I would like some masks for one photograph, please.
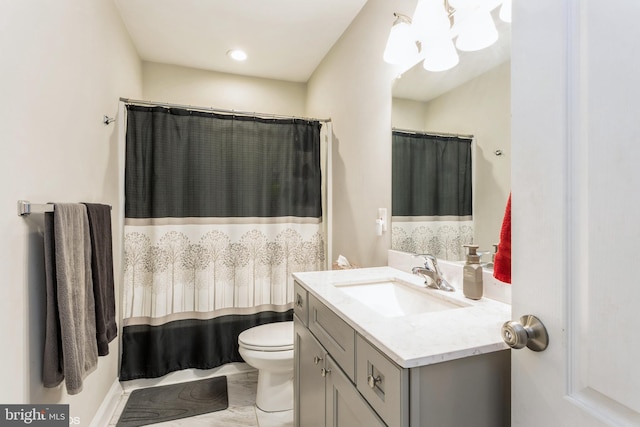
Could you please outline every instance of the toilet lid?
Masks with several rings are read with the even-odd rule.
[[[293,325],[293,321],[270,323],[254,327],[244,331],[240,334],[238,339],[239,345],[247,349],[262,351],[279,351],[292,350],[294,338]]]

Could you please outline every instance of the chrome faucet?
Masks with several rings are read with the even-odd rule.
[[[435,257],[429,254],[417,254],[413,257],[423,257],[425,261],[424,266],[417,266],[412,268],[412,273],[420,276],[424,278],[427,287],[452,292],[456,289],[444,279]]]

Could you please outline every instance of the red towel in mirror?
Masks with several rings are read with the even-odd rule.
[[[494,270],[493,274],[496,279],[506,283],[511,283],[511,195],[510,193],[507,203],[501,229],[500,234],[500,239],[497,252],[495,256],[494,265]]]

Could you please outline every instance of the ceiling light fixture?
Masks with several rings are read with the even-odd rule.
[[[453,42],[451,38],[447,37],[440,37],[438,38],[432,38],[424,42],[422,45],[425,58],[423,62],[423,68],[428,71],[436,72],[449,70],[457,65],[460,60]]]
[[[501,20],[505,22],[510,23],[512,22],[511,15],[512,17],[512,0],[504,0],[502,5],[500,9],[499,16]]]
[[[502,4],[500,12],[502,20],[510,19],[511,0],[419,0],[412,18],[394,12],[395,19],[391,29],[383,57],[385,62],[395,65],[412,65],[424,58],[423,67],[429,71],[444,71],[457,66],[459,59],[456,48],[461,51],[476,51],[488,47],[497,41],[498,33],[490,11]]]
[[[449,34],[451,23],[450,18],[441,0],[420,0],[417,5],[412,20],[412,32],[417,40],[423,41],[428,38],[433,37],[438,37]]]
[[[383,56],[385,62],[395,65],[406,64],[415,59],[419,52],[418,46],[411,30],[411,20],[408,16],[400,14],[394,14],[395,19],[391,29],[389,35]]]
[[[236,61],[244,61],[248,58],[247,53],[240,49],[232,49],[228,51],[227,52],[227,56]]]
[[[494,22],[490,12],[488,9],[481,8],[473,10],[461,10],[456,16],[456,21],[459,21],[458,28],[458,35],[456,39],[456,47],[462,51],[478,51],[490,46],[498,40],[498,33]]]
[[[428,71],[438,72],[450,69],[457,65],[460,60],[452,40],[451,31],[451,17],[448,5],[440,0],[422,0],[418,2],[412,21],[412,31],[414,35],[420,42],[422,58],[424,56],[423,68]]]

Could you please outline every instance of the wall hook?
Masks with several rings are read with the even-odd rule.
[[[106,115],[104,115],[103,119],[103,123],[106,125],[108,125],[116,120],[114,119],[116,118],[109,117]]]

